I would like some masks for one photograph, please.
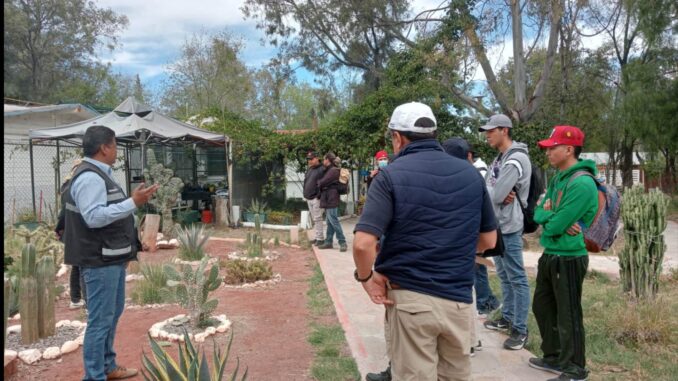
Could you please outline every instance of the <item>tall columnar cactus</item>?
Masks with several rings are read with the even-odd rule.
[[[173,289],[180,305],[189,312],[192,321],[199,325],[207,320],[212,312],[216,309],[218,303],[218,299],[208,299],[210,293],[218,288],[223,280],[218,275],[218,266],[213,265],[208,274],[205,274],[208,259],[204,256],[199,265],[195,270],[189,265],[185,264],[181,266],[181,273],[173,266],[169,264],[165,264],[164,269],[168,279],[167,284],[169,288]]]
[[[642,187],[637,186],[625,192],[622,207],[622,216],[624,227],[625,247],[619,252],[620,274],[624,291],[629,292],[636,298],[654,298],[658,290],[664,254],[666,248],[663,235],[667,225],[666,218],[669,200],[661,191],[655,190],[645,193]]]
[[[254,217],[255,221],[255,234],[248,233],[247,244],[247,252],[248,256],[253,257],[260,257],[263,253],[263,239],[261,231],[260,215],[256,213]]]
[[[146,179],[146,185],[159,184],[160,186],[149,203],[161,211],[162,219],[162,233],[167,237],[174,237],[175,231],[175,225],[172,216],[172,208],[176,206],[176,202],[179,194],[184,185],[182,180],[174,175],[173,170],[167,168],[162,164],[156,161],[154,152],[152,148],[148,148],[146,156],[148,161],[148,165],[144,170],[144,175]]]
[[[52,336],[55,332],[55,270],[55,266],[54,257],[47,255],[41,258],[36,265],[36,269],[38,309],[38,324],[39,336],[42,338]]]
[[[7,323],[9,315],[10,301],[12,293],[11,280],[5,276],[4,279],[4,294],[3,292],[4,297],[3,302],[4,300],[4,330],[3,328],[4,335],[4,339],[3,344],[6,348],[6,343]]]
[[[35,271],[36,255],[36,249],[31,243],[27,243],[22,250],[21,259],[22,263],[20,285],[19,284],[20,302],[19,310],[21,317],[21,331],[22,343],[29,344],[37,341],[39,337],[38,316],[38,290]]]

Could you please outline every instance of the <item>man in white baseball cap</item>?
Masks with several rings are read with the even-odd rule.
[[[354,276],[374,303],[386,305],[385,330],[393,380],[469,380],[471,372],[469,320],[473,312],[472,289],[474,278],[475,253],[494,247],[496,242],[496,221],[485,185],[474,167],[468,162],[454,158],[446,153],[436,139],[436,120],[429,106],[414,102],[398,106],[394,111],[388,126],[395,157],[372,182],[361,218],[356,226],[353,253],[356,266]],[[377,254],[377,241],[383,236],[383,241]]]

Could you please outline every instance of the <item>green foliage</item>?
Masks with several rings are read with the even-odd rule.
[[[35,213],[34,213],[32,209],[23,209],[18,213],[16,221],[19,223],[36,222],[38,222],[37,217]]]
[[[213,265],[207,275],[205,275],[208,259],[204,256],[195,270],[189,265],[181,265],[180,272],[173,266],[169,264],[165,264],[163,268],[168,280],[167,283],[168,288],[173,291],[180,305],[188,311],[194,324],[201,324],[207,320],[212,312],[216,309],[218,303],[218,299],[209,299],[209,294],[218,288],[223,280],[218,275],[218,266]]]
[[[179,253],[180,258],[190,261],[201,260],[205,256],[204,245],[209,241],[209,235],[206,234],[204,230],[204,226],[196,224],[192,224],[185,228],[179,227],[177,228],[178,232],[178,240],[180,244]]]
[[[226,273],[224,281],[228,284],[237,284],[250,283],[262,280],[269,280],[273,276],[272,267],[268,261],[261,259],[256,259],[252,260],[230,260],[224,263]]]
[[[155,340],[149,336],[153,358],[154,362],[144,353],[142,359],[143,364],[142,375],[146,381],[185,381],[189,380],[212,381],[220,381],[224,377],[233,339],[233,334],[231,334],[226,351],[222,352],[221,347],[217,345],[216,341],[213,341],[213,354],[211,371],[205,352],[200,353],[200,349],[196,349],[189,336],[187,331],[184,331],[184,342],[178,342],[178,362]],[[238,379],[240,368],[239,360],[236,360],[236,367],[228,379],[233,380]],[[246,381],[248,372],[246,367],[241,379]]]
[[[624,194],[624,201],[622,205],[622,216],[624,227],[625,246],[619,253],[620,274],[624,292],[630,292],[632,296],[638,299],[654,299],[658,291],[663,259],[666,248],[663,233],[667,225],[666,218],[669,200],[664,194],[657,190],[645,193],[643,187],[637,186],[627,190]]]
[[[168,302],[172,301],[174,296],[172,293],[164,292],[163,290],[167,285],[168,278],[161,264],[145,264],[141,266],[140,271],[144,278],[135,283],[134,288],[131,293],[131,297],[134,302],[138,304],[154,304]]]
[[[288,225],[292,223],[292,219],[293,217],[292,213],[287,212],[283,211],[272,211],[267,214],[267,220],[269,223],[276,224]]]
[[[164,87],[161,102],[172,114],[185,119],[202,110],[213,107],[219,110],[229,110],[243,115],[248,101],[253,96],[253,86],[250,72],[240,56],[244,47],[243,41],[225,31],[213,33],[203,31],[195,33],[186,40],[181,48],[181,55],[179,59],[170,65],[170,76]]]
[[[4,7],[6,39],[4,64],[5,74],[4,95],[12,97],[47,103],[77,97],[79,102],[89,102],[102,99],[102,91],[108,88],[107,80],[116,81],[110,74],[108,66],[97,62],[97,55],[101,52],[114,49],[118,42],[118,35],[128,24],[127,16],[119,15],[108,8],[99,8],[96,3],[77,0],[53,1],[41,0],[26,2],[17,0],[5,1]]]
[[[148,186],[153,185],[161,185],[153,197],[148,202],[162,212],[162,232],[166,237],[170,237],[174,236],[175,230],[174,222],[172,216],[172,209],[176,204],[177,199],[180,192],[184,185],[183,181],[179,178],[174,176],[174,171],[157,162],[153,148],[148,148],[146,156],[148,164],[144,169],[144,174]]]

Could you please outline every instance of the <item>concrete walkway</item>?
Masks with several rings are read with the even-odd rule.
[[[354,264],[351,251],[341,253],[337,250],[319,250],[314,247],[314,251],[323,272],[328,290],[334,303],[338,318],[344,330],[351,351],[356,361],[363,380],[367,372],[379,372],[386,368],[388,361],[383,330],[384,307],[371,302],[358,282],[353,279]],[[502,349],[502,344],[507,336],[487,330],[482,325],[483,320],[479,319],[476,325],[483,348],[472,360],[473,372],[473,380],[480,381],[519,381],[546,380],[554,375],[530,368],[527,364],[528,358],[534,356],[525,350],[511,351]],[[341,222],[348,241],[349,250],[352,246],[353,230],[357,219],[353,218]]]

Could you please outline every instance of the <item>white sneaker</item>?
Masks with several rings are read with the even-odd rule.
[[[74,303],[75,302],[70,302],[69,309],[78,309],[84,306],[85,306],[85,302],[82,300],[79,301]]]

